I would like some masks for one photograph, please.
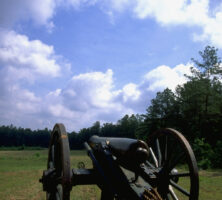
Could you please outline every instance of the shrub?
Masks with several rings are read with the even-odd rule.
[[[212,160],[213,162],[214,155],[214,151],[212,149],[211,145],[204,141],[206,140],[202,139],[204,138],[198,139],[199,138],[195,139],[193,146],[193,148],[196,158],[197,158],[198,166],[201,169],[206,169],[212,167],[213,165]]]
[[[222,141],[217,141],[217,142],[214,149],[213,160],[212,165],[213,163],[213,167],[220,168],[222,168]]]

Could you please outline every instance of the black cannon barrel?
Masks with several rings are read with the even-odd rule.
[[[94,151],[98,151],[102,148],[106,148],[116,157],[118,162],[123,166],[129,169],[133,169],[139,165],[140,164],[144,162],[148,159],[149,152],[147,144],[144,141],[140,140],[125,138],[112,138],[106,137],[92,136],[89,140],[88,142],[90,146]]]

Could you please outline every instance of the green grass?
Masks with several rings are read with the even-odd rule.
[[[45,199],[45,194],[42,190],[42,186],[38,180],[42,175],[42,171],[46,168],[47,154],[47,150],[25,150],[23,151],[0,151],[0,199],[5,200],[41,200]],[[200,171],[200,200],[222,200],[222,170],[209,170],[207,171]],[[71,200],[90,200],[99,199],[100,195],[100,191],[98,187],[90,185],[92,186],[77,186],[72,188],[71,195]],[[86,155],[85,151],[71,151],[71,168],[77,168],[77,164],[81,161],[85,163],[87,169],[88,168],[92,167],[91,161]],[[186,184],[185,182],[182,184]]]
[[[0,151],[11,151],[26,150],[44,150],[47,149],[39,146],[9,146],[11,147],[0,146]]]

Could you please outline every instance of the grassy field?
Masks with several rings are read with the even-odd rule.
[[[42,186],[38,181],[42,174],[42,170],[46,168],[47,150],[37,150],[29,151],[0,151],[0,200],[41,200],[45,199],[45,194],[42,190]],[[222,170],[210,170],[208,171],[200,171],[200,200],[222,200]],[[96,186],[77,186],[72,189],[71,196],[71,200],[90,200],[99,199],[100,195],[100,189]],[[72,168],[77,168],[78,162],[83,161],[87,168],[91,167],[91,163],[90,159],[86,155],[85,151],[71,151],[71,158]]]

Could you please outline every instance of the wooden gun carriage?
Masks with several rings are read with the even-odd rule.
[[[83,163],[79,163],[79,169],[70,169],[70,153],[68,137],[65,128],[63,124],[56,124],[51,134],[48,157],[47,170],[43,170],[43,175],[40,181],[43,185],[43,190],[46,191],[46,200],[70,200],[70,192],[73,186],[80,185],[96,184],[101,190],[101,200],[111,200],[115,199],[124,200],[138,200],[142,199],[149,200],[182,200],[186,199],[193,200],[197,200],[199,192],[199,182],[197,164],[194,154],[189,144],[183,135],[177,131],[169,128],[160,130],[150,135],[146,142],[140,140],[125,138],[108,138],[96,136],[92,136],[89,141],[84,143],[87,152],[92,161],[93,169],[85,169]]]

